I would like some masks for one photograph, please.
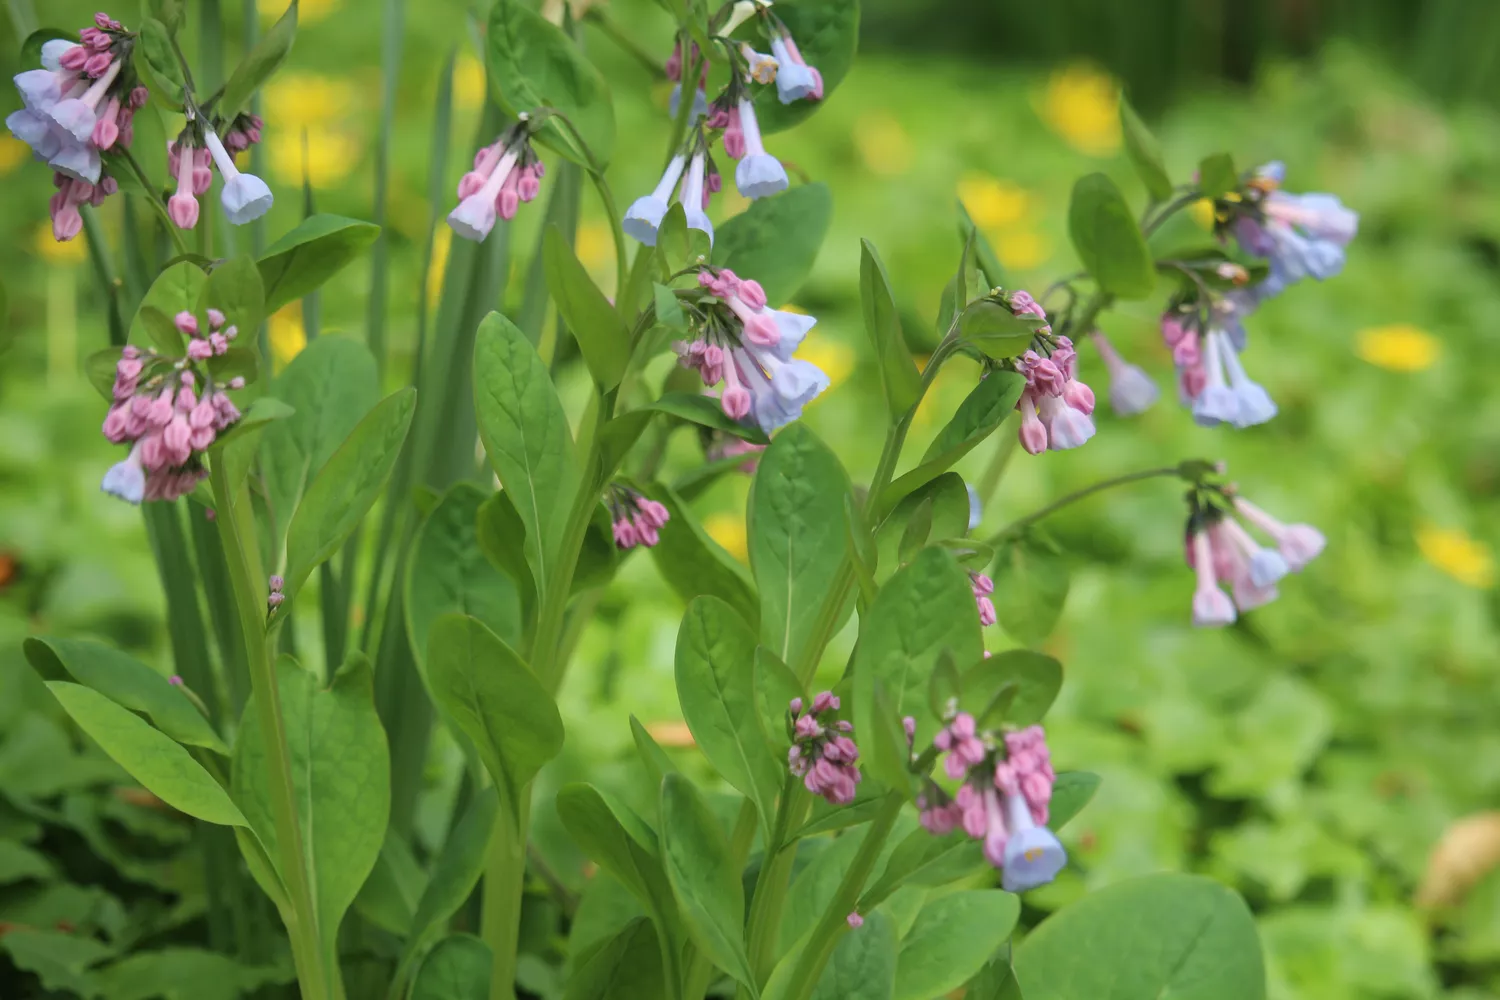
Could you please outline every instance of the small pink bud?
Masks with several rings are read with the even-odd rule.
[[[188,336],[197,336],[199,332],[199,325],[197,317],[191,312],[185,310],[175,314],[174,323],[179,331]]]
[[[246,383],[244,377],[237,376],[229,380],[228,387],[231,390],[240,390],[244,388]]]
[[[211,330],[220,330],[224,325],[226,321],[226,315],[221,311],[210,307],[206,312]]]
[[[758,310],[766,306],[767,298],[763,288],[758,282],[752,279],[745,279],[739,282],[737,294],[750,308]]]
[[[795,716],[800,715],[803,705],[803,701],[801,697],[794,697],[789,704],[789,711]]]
[[[285,599],[283,594],[279,592],[273,592],[268,595],[267,602],[271,610],[273,610],[279,607]]]
[[[184,679],[179,675],[174,674],[168,679],[170,684],[174,686],[184,686]]]
[[[751,406],[751,397],[747,389],[739,385],[727,386],[721,397],[721,406],[726,415],[735,420],[742,420],[749,414]]]
[[[862,916],[857,912],[850,912],[846,919],[847,925],[852,929],[857,929],[863,926],[864,920]]]
[[[195,228],[199,218],[200,210],[198,202],[191,193],[179,191],[169,198],[167,204],[168,214],[174,225],[183,230],[191,230]]]
[[[280,575],[271,575],[268,580],[269,589],[274,592],[283,590],[284,586],[284,578]]]

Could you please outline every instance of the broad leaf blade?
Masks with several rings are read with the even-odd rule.
[[[379,237],[379,227],[369,223],[333,215],[321,214],[309,217],[263,252],[256,262],[264,282],[265,310],[268,314],[315,291],[357,257]]]
[[[1104,291],[1122,299],[1141,299],[1150,295],[1155,286],[1155,269],[1152,257],[1139,227],[1122,195],[1112,180],[1106,174],[1094,173],[1079,179],[1074,186],[1069,209],[1069,231],[1074,246],[1084,267]]]
[[[892,422],[898,420],[917,399],[921,378],[906,343],[893,293],[885,267],[874,246],[867,240],[862,240],[862,253],[860,271],[860,286],[865,327],[874,346]]]
[[[768,306],[777,307],[790,300],[809,276],[824,239],[832,216],[832,198],[827,186],[820,182],[796,186],[775,196],[754,200],[746,210],[726,221],[716,232],[713,250],[713,263],[760,283],[766,294]]]
[[[618,384],[629,358],[629,333],[617,312],[594,283],[557,226],[548,225],[543,242],[543,250],[547,282],[562,318],[573,333],[593,377],[603,389],[610,389]]]

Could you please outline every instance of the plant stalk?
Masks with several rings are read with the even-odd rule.
[[[1170,476],[1182,476],[1178,465],[1138,471],[1104,480],[1068,494],[1032,513],[1009,523],[988,539],[987,543],[993,545],[998,544],[1020,533],[1029,526],[1042,520],[1061,509],[1092,495],[1118,486],[1149,479]]]

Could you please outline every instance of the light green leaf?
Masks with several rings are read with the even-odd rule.
[[[1038,330],[1048,324],[1044,318],[1028,314],[1018,316],[1008,307],[994,299],[982,298],[968,304],[959,319],[959,334],[961,341],[972,345],[987,356],[997,360],[1006,360],[1020,355],[1029,349]]]
[[[1033,532],[1000,545],[991,574],[996,588],[991,598],[996,610],[998,623],[1014,638],[1029,645],[1037,644],[1052,631],[1061,615],[1069,587],[1070,573],[1067,561],[1047,539]]]
[[[963,674],[961,706],[974,715],[980,724],[993,726],[1003,722],[1016,727],[1025,727],[1041,722],[1060,690],[1063,678],[1062,666],[1054,657],[1027,649],[1010,649],[980,660]],[[996,700],[998,695],[1004,702],[1004,710],[994,717],[979,718]]]
[[[891,420],[895,423],[917,400],[921,378],[906,343],[893,293],[885,267],[874,245],[863,239],[860,272],[860,286],[865,327],[875,349]]]
[[[887,512],[903,497],[944,473],[997,429],[1013,411],[1025,387],[1025,379],[1015,372],[994,371],[978,382],[928,448],[919,466],[897,478],[882,494],[879,509]]]
[[[974,233],[974,247],[978,265],[990,287],[1004,284],[1005,273],[994,250],[983,232],[974,224],[965,205],[960,200],[957,204],[960,238],[967,239],[970,233]]]
[[[362,653],[353,653],[326,688],[289,656],[278,657],[276,671],[289,761],[303,840],[303,855],[315,901],[322,947],[333,958],[340,923],[374,866],[384,843],[390,808],[390,759],[386,736],[374,706],[372,666]],[[271,808],[270,763],[260,727],[252,723],[241,726],[234,750],[233,782],[236,798],[270,859],[279,859],[276,826]],[[263,886],[269,873],[250,867]],[[254,719],[253,697],[244,710],[247,719]]]
[[[431,626],[427,659],[427,676],[433,699],[474,743],[500,794],[513,823],[519,822],[520,792],[542,766],[559,753],[563,743],[563,726],[552,698],[517,654],[474,617],[453,614],[440,616]]]
[[[979,971],[1010,935],[1020,913],[1019,899],[1014,895],[994,890],[960,891],[939,897],[924,906],[911,930],[904,938],[897,962],[895,1000],[925,1000],[945,994],[961,985]],[[1095,999],[1112,994],[1106,989],[1095,995]]]
[[[47,857],[18,842],[7,839],[0,839],[0,886],[8,886],[15,883],[31,880],[47,881],[53,879],[57,874]]]
[[[525,550],[539,589],[545,591],[556,572],[552,564],[572,497],[581,480],[567,418],[544,363],[519,329],[499,313],[491,313],[479,326],[475,345],[474,390],[480,435],[492,465],[526,529]]]
[[[655,257],[658,268],[662,277],[682,270],[691,263],[708,260],[711,250],[707,234],[701,230],[687,227],[685,209],[680,201],[673,201],[658,228]]]
[[[426,957],[415,979],[408,1000],[489,1000],[493,960],[492,951],[486,943],[473,935],[458,933],[445,937]]]
[[[677,298],[671,288],[652,282],[653,300],[657,322],[675,330],[686,329],[686,320]]]
[[[47,679],[60,679],[65,673],[80,683],[97,691],[123,707],[149,716],[158,729],[178,742],[210,749],[227,756],[229,750],[212,726],[182,691],[177,689],[162,675],[129,655],[102,644],[84,640],[41,637],[27,639],[24,646],[26,656],[36,670]]]
[[[592,951],[569,979],[563,1000],[656,1000],[669,995],[663,977],[658,939],[652,923],[637,917],[612,938]]]
[[[170,33],[161,22],[153,18],[145,18],[139,29],[136,50],[136,64],[138,69],[142,69],[153,95],[175,109],[183,107],[184,81],[181,65],[176,58]]]
[[[749,966],[743,938],[744,900],[740,873],[732,862],[729,845],[717,821],[689,779],[675,773],[664,776],[661,794],[661,838],[663,863],[674,894],[684,915],[686,928],[695,943],[714,963],[758,996],[757,985]]]
[[[780,104],[775,86],[761,88],[756,100],[756,111],[762,131],[768,134],[789,128],[811,115],[830,98],[853,65],[859,35],[861,6],[858,0],[800,0],[776,7],[776,13],[786,25],[806,63],[818,69],[823,79],[824,95],[822,100],[802,99],[787,105]],[[769,52],[769,43],[755,37],[756,48]]]
[[[883,912],[873,912],[865,916],[863,926],[846,933],[840,938],[811,995],[811,1000],[893,1000],[895,986],[896,966],[899,944],[895,922]]]
[[[180,28],[184,19],[184,0],[149,0],[148,8],[150,15],[160,21],[167,29],[170,35],[175,36]]]
[[[859,904],[861,912],[868,912],[888,898],[903,885],[928,886],[946,884],[973,873],[987,863],[983,856],[981,843],[961,835],[938,837],[919,827],[906,836],[892,851],[878,881],[863,894]]]
[[[1217,199],[1237,189],[1239,185],[1239,178],[1231,155],[1227,153],[1218,153],[1206,157],[1200,162],[1198,187],[1203,196],[1210,199]]]
[[[1057,832],[1087,806],[1101,783],[1100,775],[1085,771],[1059,772],[1054,783],[1052,797],[1049,804],[1049,828]]]
[[[512,647],[520,644],[522,627],[520,596],[515,580],[489,563],[478,543],[478,517],[487,495],[471,483],[455,483],[425,520],[414,543],[406,577],[404,606],[413,654],[420,669],[425,666],[430,629],[439,616],[450,613],[472,616]]]
[[[269,314],[317,289],[356,258],[379,237],[380,228],[369,223],[328,214],[320,214],[309,217],[266,249],[256,261],[264,283],[265,313]]]
[[[543,242],[543,252],[547,282],[562,318],[574,335],[588,367],[596,382],[605,390],[615,388],[625,370],[630,351],[629,332],[617,312],[593,281],[556,224],[551,224],[546,230]]]
[[[207,311],[212,307],[225,315],[225,328],[234,327],[239,332],[235,342],[253,358],[254,335],[264,316],[265,292],[260,272],[254,260],[246,254],[221,263],[209,274],[194,311],[201,323],[207,324]],[[210,366],[216,361],[223,362],[225,357],[210,359]],[[215,376],[220,376],[220,368],[215,368]]]
[[[225,955],[197,948],[171,947],[159,951],[137,952],[96,971],[96,978],[103,995],[111,1000],[240,1000],[242,996],[252,995],[262,986],[287,982],[289,973],[273,966],[247,966]]]
[[[483,872],[488,847],[499,809],[499,797],[491,787],[476,794],[439,855],[430,879],[415,909],[408,941],[408,950],[419,950],[435,937],[469,897]]]
[[[13,928],[0,938],[0,952],[7,953],[17,969],[34,974],[47,991],[67,991],[83,997],[96,997],[100,986],[89,969],[113,954],[113,949],[92,938],[60,931]]]
[[[609,162],[614,146],[615,124],[611,99],[605,78],[562,30],[517,0],[499,0],[491,10],[487,35],[487,61],[490,85],[500,104],[515,117],[550,105],[565,115],[577,129],[600,167]],[[569,131],[555,122],[548,122],[537,134],[538,139],[567,158],[583,166],[589,166],[589,158]]]
[[[825,237],[832,215],[832,198],[827,186],[820,181],[791,188],[777,195],[753,201],[747,209],[726,221],[716,232],[712,256],[714,264],[732,269],[739,277],[757,280],[765,290],[768,306],[777,307],[790,300],[808,277]]]
[[[724,432],[756,444],[767,444],[769,440],[758,426],[740,423],[727,416],[717,401],[704,395],[681,392],[668,392],[642,409],[664,413],[707,428]]]
[[[167,267],[157,277],[144,297],[130,326],[128,342],[139,347],[154,347],[169,357],[182,357],[187,347],[181,334],[172,323],[172,319],[178,312],[195,310],[208,280],[202,268],[188,261],[181,261]]]
[[[415,405],[416,390],[408,387],[382,400],[355,427],[312,480],[294,514],[287,532],[287,566],[285,574],[285,593],[292,598],[313,569],[331,557],[348,538],[385,487],[408,431]]]
[[[502,491],[490,496],[480,507],[476,516],[476,542],[492,566],[510,578],[518,589],[523,610],[528,616],[535,604],[535,583],[526,559],[526,530],[508,492]]]
[[[1028,935],[1014,954],[1014,970],[1027,1000],[1095,1000],[1104,995],[1116,1000],[1264,1000],[1266,984],[1261,949],[1253,919],[1243,900],[1235,892],[1206,877],[1180,874],[1159,874],[1120,882],[1088,896],[1050,917]]]
[[[655,483],[646,492],[650,497],[666,506],[671,520],[660,532],[660,542],[649,550],[663,578],[685,602],[702,595],[710,595],[724,601],[742,618],[753,623],[759,615],[758,600],[748,573],[742,565],[707,534],[691,509],[667,487]],[[749,649],[755,647],[753,634]]]
[[[191,816],[214,824],[245,826],[246,818],[220,785],[178,744],[133,713],[93,689],[65,681],[48,681],[47,687],[77,724],[114,760],[145,787],[169,805]]]
[[[298,8],[297,0],[291,0],[285,12],[269,30],[259,38],[234,71],[225,85],[223,95],[216,110],[230,121],[239,113],[246,109],[253,94],[265,84],[289,54],[296,36]]]
[[[1173,192],[1173,185],[1164,165],[1160,146],[1156,138],[1141,120],[1130,103],[1122,95],[1119,102],[1119,112],[1126,151],[1152,200],[1162,202],[1169,200]]]
[[[557,794],[556,805],[561,823],[586,856],[617,879],[650,908],[657,889],[666,886],[665,873],[658,857],[657,836],[643,820],[622,803],[607,797],[591,784],[575,783],[563,787]]]
[[[1075,183],[1069,209],[1069,234],[1083,266],[1098,283],[1101,290],[1122,299],[1142,299],[1150,295],[1155,286],[1155,269],[1153,260],[1140,229],[1122,195],[1112,180],[1106,174],[1094,173],[1083,177]]]
[[[383,930],[402,938],[409,937],[417,898],[426,881],[426,875],[408,843],[395,831],[388,829],[377,861],[369,876],[358,892],[353,904],[354,911],[363,919]]]

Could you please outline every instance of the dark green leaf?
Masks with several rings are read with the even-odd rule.
[[[663,277],[681,270],[695,262],[708,260],[711,249],[707,234],[701,230],[687,227],[685,211],[680,201],[673,201],[658,230],[655,257]]]
[[[184,17],[184,0],[149,0],[149,11],[151,16],[162,22],[170,34],[175,36],[182,24]]]
[[[1099,775],[1089,772],[1059,772],[1054,783],[1052,799],[1049,804],[1049,826],[1054,832],[1059,830],[1087,806],[1101,783]]]
[[[982,851],[982,844],[961,835],[938,837],[919,827],[906,836],[892,851],[880,878],[860,899],[860,910],[873,909],[903,885],[929,886],[949,883],[974,872],[986,864]]]
[[[508,493],[502,491],[489,497],[481,506],[477,514],[477,543],[492,566],[509,576],[518,588],[523,610],[527,612],[534,606],[536,597],[534,580],[525,555],[526,530]]]
[[[561,317],[573,333],[591,373],[603,390],[616,386],[624,372],[629,355],[629,332],[609,301],[593,282],[555,223],[547,228],[543,243],[547,282]]]
[[[128,342],[139,347],[154,347],[169,357],[182,357],[187,349],[182,336],[171,321],[178,312],[195,310],[208,279],[203,270],[191,262],[183,261],[166,267],[152,284],[144,298],[130,326]]]
[[[357,257],[379,237],[380,228],[372,224],[333,215],[322,214],[309,217],[266,249],[256,261],[264,283],[265,310],[268,314],[315,291]]]
[[[1155,266],[1142,233],[1120,191],[1106,174],[1094,173],[1079,179],[1074,186],[1069,209],[1069,234],[1083,266],[1098,283],[1101,290],[1122,299],[1141,299],[1150,295],[1155,286]]]
[[[957,988],[979,971],[1011,933],[1020,912],[1019,899],[1014,895],[994,890],[974,890],[954,893],[934,899],[923,907],[910,931],[903,940],[897,962],[895,1000],[928,1000]],[[1093,998],[1110,995],[1109,989],[1104,989]]]
[[[716,232],[713,249],[713,263],[731,269],[742,278],[750,278],[758,281],[766,292],[768,306],[777,307],[789,301],[807,278],[817,257],[832,216],[832,199],[826,184],[816,182],[795,187],[775,196],[754,200],[746,210],[726,221]]]
[[[563,1000],[656,1000],[669,995],[663,977],[659,944],[653,925],[645,919],[635,918],[614,937],[593,951],[569,979]]]
[[[626,412],[608,421],[600,433],[600,453],[601,477],[611,477],[620,467],[650,422],[653,415],[649,410],[642,409]]]
[[[653,282],[652,287],[656,318],[659,323],[675,330],[685,329],[686,325],[686,320],[676,296],[671,289]]]
[[[490,947],[474,935],[456,933],[443,938],[427,956],[416,976],[409,996],[410,1000],[489,1000],[493,958]]]
[[[865,327],[875,349],[891,420],[896,422],[917,400],[921,378],[906,343],[893,293],[885,267],[873,244],[863,239],[860,272],[860,286]]]
[[[962,341],[971,344],[986,355],[997,360],[1004,360],[1018,356],[1028,349],[1037,331],[1047,323],[1045,319],[1031,315],[1016,316],[1006,305],[991,299],[985,298],[969,304],[960,318],[959,333]]]
[[[253,94],[263,86],[290,53],[296,34],[298,7],[297,0],[292,0],[285,12],[269,30],[261,36],[234,71],[225,85],[223,95],[216,110],[227,119],[232,119],[247,108]]]
[[[184,93],[184,79],[181,66],[176,57],[169,31],[161,22],[153,18],[147,18],[141,23],[136,48],[137,69],[143,69],[153,95],[177,109],[182,108]]]
[[[1210,199],[1217,199],[1237,189],[1239,185],[1239,178],[1231,155],[1227,153],[1219,153],[1208,156],[1200,162],[1198,187],[1203,196]]]
[[[1013,411],[1025,387],[1025,379],[1014,371],[992,371],[975,386],[927,449],[920,464],[891,483],[881,496],[878,510],[888,511],[903,497],[944,473],[997,429]]]
[[[793,698],[807,698],[803,686],[787,665],[764,646],[756,646],[753,665],[756,710],[763,737],[771,748],[779,770],[790,743],[787,731],[788,712]]]
[[[96,980],[103,996],[111,1000],[238,1000],[257,991],[264,986],[287,982],[290,973],[273,966],[247,966],[223,954],[197,948],[170,947],[157,951],[139,951],[96,971]]]
[[[1050,542],[1034,532],[1001,544],[991,573],[996,590],[991,597],[996,609],[998,623],[1014,638],[1029,645],[1037,644],[1052,631],[1061,615],[1069,588],[1070,574],[1066,560]]]
[[[10,929],[0,939],[0,952],[7,953],[17,969],[34,974],[47,991],[67,991],[79,996],[92,997],[98,995],[99,984],[89,969],[113,954],[113,949],[92,938],[66,932],[19,927]]]
[[[894,995],[896,965],[899,943],[895,922],[884,912],[874,912],[865,916],[863,926],[844,934],[839,940],[811,995],[811,1000],[890,1000]]]
[[[1119,111],[1126,150],[1151,199],[1158,202],[1165,202],[1171,198],[1174,188],[1163,162],[1160,146],[1156,138],[1141,120],[1129,102],[1122,96],[1119,103]]]
[[[647,489],[648,496],[666,505],[670,516],[667,526],[661,530],[659,543],[650,549],[652,557],[664,579],[685,602],[702,595],[711,595],[724,601],[741,617],[748,621],[755,621],[759,612],[758,601],[748,571],[707,534],[690,508],[669,488],[656,484]]]
[[[76,44],[78,40],[78,33],[55,28],[44,27],[30,33],[23,41],[20,48],[19,65],[30,68],[41,64],[43,46],[48,42],[54,40],[65,40]]]
[[[254,334],[264,317],[265,294],[262,278],[255,261],[246,254],[223,262],[210,272],[195,309],[201,323],[207,323],[207,311],[211,308],[222,312],[226,319],[226,330],[233,326],[242,336],[237,340],[241,347],[254,343]]]
[[[644,409],[665,413],[695,424],[724,432],[755,444],[767,444],[769,440],[757,425],[739,423],[726,415],[717,400],[702,395],[682,392],[667,392],[659,399],[648,405]]]

